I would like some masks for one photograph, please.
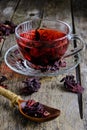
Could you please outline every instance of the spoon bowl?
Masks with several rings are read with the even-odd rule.
[[[21,114],[30,120],[36,122],[41,123],[42,122],[46,122],[52,120],[56,118],[60,115],[60,110],[47,106],[43,104],[42,104],[44,108],[44,109],[50,114],[45,117],[40,117],[42,118],[38,117],[33,117],[28,115],[24,113],[22,109],[22,105],[28,101],[23,100],[19,95],[17,95],[14,93],[8,90],[7,90],[1,86],[0,87],[0,95],[1,95],[7,98],[11,101],[14,106],[17,106],[18,104],[18,108]]]
[[[38,117],[40,118],[30,116],[26,114],[22,111],[22,104],[27,101],[23,100],[18,100],[19,111],[20,111],[23,116],[24,114],[24,116],[32,121],[37,122],[44,122],[49,121],[54,119],[60,115],[60,110],[47,106],[43,104],[42,104],[45,110],[50,113],[49,115],[45,117],[40,117],[42,118]]]

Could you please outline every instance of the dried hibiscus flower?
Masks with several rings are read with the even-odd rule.
[[[10,21],[6,21],[2,23],[0,23],[0,36],[9,36],[7,35],[11,34],[15,32],[15,29],[16,25]]]
[[[0,42],[4,44],[4,43],[6,36],[7,36],[15,32],[15,28],[16,26],[13,22],[9,21],[4,21],[6,22],[1,22],[0,25]],[[1,55],[1,50],[0,53]]]
[[[48,65],[44,67],[40,68],[41,72],[52,71],[56,71],[63,67],[66,67],[66,62],[63,60],[59,60],[61,61],[54,61],[56,62],[52,65]]]
[[[63,78],[60,82],[64,82],[64,86],[66,90],[77,93],[82,93],[84,89],[80,84],[76,82],[73,75],[67,75],[67,76]]]
[[[36,102],[33,100],[28,100],[27,102],[23,102],[21,105],[23,113],[29,116],[36,117],[40,118],[48,116],[50,113],[49,112],[45,110],[44,106],[38,102]]]
[[[33,94],[31,93],[37,92],[40,87],[41,84],[38,78],[27,78],[24,82],[23,80],[24,86],[25,87],[20,89],[20,94],[27,95],[25,96],[30,95]]]

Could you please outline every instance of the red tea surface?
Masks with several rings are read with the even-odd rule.
[[[20,34],[21,38],[22,37],[21,39],[17,39],[18,44],[20,48],[20,50],[22,53],[25,59],[27,60],[35,66],[42,66],[53,65],[55,61],[58,61],[65,53],[67,49],[68,45],[68,40],[65,36],[66,34],[57,30],[45,29],[39,29],[37,30],[33,30],[26,32]]]

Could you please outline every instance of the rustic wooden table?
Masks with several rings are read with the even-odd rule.
[[[79,108],[78,101],[78,95],[76,94],[63,91],[61,88],[60,79],[65,75],[60,75],[55,77],[47,78],[43,79],[41,86],[41,87],[38,92],[35,93],[30,96],[21,96],[25,99],[34,99],[47,105],[52,106],[61,110],[61,115],[57,118],[49,122],[41,123],[35,123],[24,118],[19,112],[16,108],[12,108],[10,105],[8,100],[0,95],[0,130],[83,130],[87,130],[87,95],[87,85],[86,87],[87,80],[86,76],[87,72],[86,66],[87,62],[86,63],[87,59],[85,56],[85,62],[80,64],[81,65],[77,67],[77,70],[74,69],[74,70],[68,73],[72,73],[70,74],[77,72],[77,80],[80,80],[80,76],[81,74],[82,84],[85,89],[84,94],[79,96],[81,97],[82,95],[83,109],[83,119],[80,118]],[[41,1],[33,0],[0,0],[0,21],[11,20],[16,24],[18,24],[31,18],[37,17],[41,17],[42,13],[43,9],[44,10],[43,15],[44,18],[59,19],[64,21],[68,23],[72,28],[74,33],[76,32],[78,34],[83,37],[83,39],[87,40],[87,23],[86,25],[87,19],[87,2],[81,0],[77,0],[76,2],[73,0],[39,0]],[[0,53],[1,51],[0,60],[0,76],[4,75],[9,79],[5,81],[5,83],[8,87],[8,89],[17,94],[19,94],[19,90],[23,85],[22,81],[28,77],[17,73],[12,70],[5,64],[4,60],[4,56],[7,50],[11,47],[16,44],[16,42],[14,34],[11,34],[11,35],[7,37],[4,43],[0,43]],[[79,73],[79,72],[81,68],[81,73]],[[70,3],[73,1],[73,4]]]

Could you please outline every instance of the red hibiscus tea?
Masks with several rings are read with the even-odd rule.
[[[63,57],[66,52],[68,48],[68,46],[70,42],[70,38],[71,30],[69,25],[64,22],[59,20],[55,21],[44,19],[35,19],[37,18],[30,20],[22,23],[17,26],[15,30],[15,33],[18,46],[21,53],[26,61],[27,65],[31,66],[33,68],[38,69],[42,69],[54,66],[55,63],[59,61],[61,57]]]
[[[20,50],[24,58],[28,61],[33,65],[33,67],[38,69],[40,66],[44,67],[42,66],[52,65],[62,57],[65,53],[68,47],[69,42],[67,38],[66,39],[66,34],[64,32],[52,29],[46,29],[48,28],[42,29],[44,28],[40,29],[42,28],[38,29],[33,29],[29,31],[21,33],[20,32],[20,37],[22,38],[18,39],[17,38],[17,42]]]

